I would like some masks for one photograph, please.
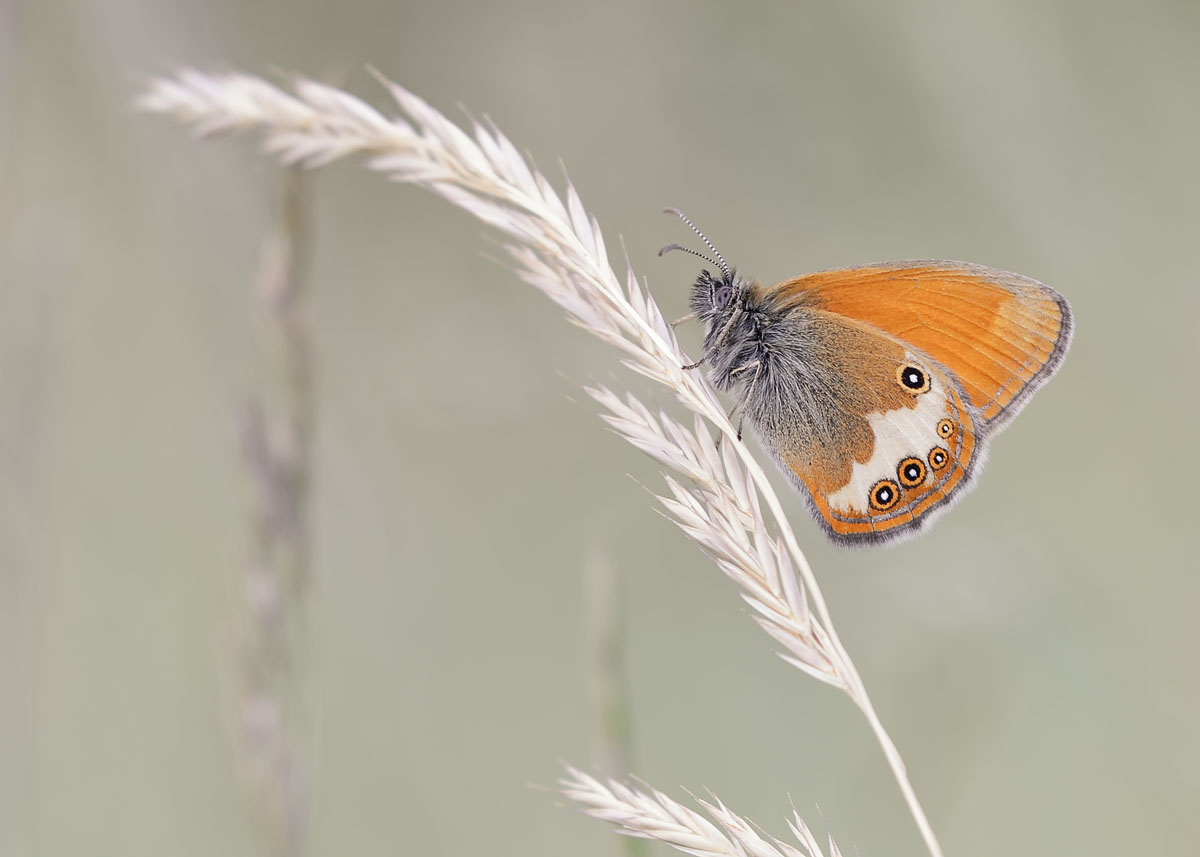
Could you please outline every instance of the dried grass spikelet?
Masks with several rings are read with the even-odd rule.
[[[174,116],[205,134],[256,128],[265,134],[265,150],[289,165],[319,166],[355,152],[367,155],[367,167],[398,181],[420,185],[468,211],[507,236],[506,248],[519,276],[560,305],[574,323],[619,349],[626,366],[666,387],[693,416],[690,425],[647,407],[636,397],[600,387],[589,389],[610,427],[668,468],[667,491],[659,499],[670,516],[740,589],[760,625],[779,643],[784,659],[812,677],[845,691],[863,712],[881,746],[932,856],[942,853],[907,778],[901,758],[876,715],[858,673],[841,644],[817,582],[762,467],[736,433],[712,387],[699,371],[681,368],[694,362],[681,350],[673,331],[627,261],[623,277],[612,269],[599,227],[568,180],[564,199],[493,125],[472,120],[470,134],[405,89],[377,75],[404,115],[390,118],[346,92],[307,79],[296,80],[291,94],[256,77],[240,74],[211,75],[183,70],[173,77],[156,79],[137,103],[146,111]]]
[[[789,828],[801,847],[759,833],[752,824],[729,809],[715,797],[710,801],[695,799],[712,820],[679,803],[657,790],[640,790],[615,780],[602,781],[573,768],[568,768],[566,777],[559,781],[562,793],[577,803],[586,814],[612,823],[620,834],[661,841],[685,853],[702,857],[720,855],[727,857],[841,857],[841,853],[831,836],[828,841],[828,853],[824,852],[809,828],[796,811],[788,821]]]

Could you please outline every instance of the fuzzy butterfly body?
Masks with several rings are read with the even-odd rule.
[[[988,438],[1005,426],[1062,364],[1073,330],[1068,302],[1050,287],[1020,275],[966,263],[943,261],[898,262],[810,274],[767,287],[740,278],[709,245],[719,261],[720,275],[702,271],[692,290],[691,307],[706,325],[705,356],[712,382],[722,390],[740,390],[742,418],[751,423],[769,451],[807,499],[818,521],[836,543],[851,545],[892,541],[915,535],[967,492],[981,469]]]

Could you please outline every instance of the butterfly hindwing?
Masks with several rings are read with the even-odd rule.
[[[763,395],[786,400],[782,409],[800,418],[779,425],[763,414],[755,414],[754,422],[785,473],[801,488],[831,538],[843,544],[880,543],[914,535],[967,491],[982,460],[984,437],[978,426],[978,413],[968,401],[957,379],[928,355],[883,332],[832,313],[802,309],[790,321],[804,330],[810,372],[794,389],[776,377]],[[757,395],[749,408],[762,405]]]

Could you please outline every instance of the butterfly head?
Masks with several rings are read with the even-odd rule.
[[[710,251],[711,256],[678,244],[671,244],[659,251],[661,255],[672,250],[681,250],[704,260],[718,270],[703,269],[693,285],[689,303],[694,313],[689,318],[698,318],[706,327],[704,359],[712,368],[711,377],[720,388],[728,389],[739,369],[757,360],[761,326],[760,309],[751,283],[738,275],[707,237],[680,211],[672,208],[665,211],[676,215],[696,233]]]
[[[700,273],[693,285],[689,305],[701,320],[710,323],[730,314],[744,302],[747,290],[747,284],[739,278],[736,271],[732,270],[713,273],[704,268]]]
[[[715,274],[707,269],[702,270],[691,288],[691,307],[698,317],[708,322],[729,312],[742,300],[745,292],[745,284],[737,277],[737,271],[720,271]]]
[[[717,269],[717,274],[707,269],[702,270],[693,286],[690,301],[690,305],[695,315],[707,324],[710,330],[714,327],[723,327],[725,321],[743,309],[749,289],[749,284],[739,277],[735,269],[731,268],[713,244],[692,222],[686,215],[674,208],[667,208],[665,212],[676,215],[696,233],[708,248],[711,256],[679,244],[668,245],[659,251],[660,256],[672,250],[679,250],[701,258]]]
[[[705,325],[704,362],[710,367],[709,378],[722,390],[730,389],[739,379],[748,383],[754,375],[746,370],[764,360],[765,317],[753,284],[743,279],[733,270],[716,274],[703,269],[693,286],[690,303],[695,315]]]

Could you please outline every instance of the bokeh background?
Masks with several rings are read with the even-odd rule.
[[[737,265],[769,282],[810,270],[898,258],[962,258],[1022,272],[1057,286],[1074,304],[1078,336],[1061,373],[997,441],[980,487],[926,536],[894,549],[842,553],[825,544],[797,497],[778,482],[849,646],[949,855],[1188,853],[1200,837],[1195,525],[1200,205],[1200,6],[1183,0],[830,3],[318,2],[3,0],[0,24],[0,855],[263,854],[242,794],[228,711],[255,493],[239,444],[239,416],[260,382],[253,288],[266,238],[278,222],[282,175],[249,137],[197,143],[180,127],[130,109],[147,76],[185,65],[275,75],[296,70],[387,105],[368,63],[456,117],[458,103],[491,117],[552,176],[560,158],[616,249],[618,234],[668,315],[683,315],[695,261],[654,251],[687,235],[661,208],[682,206]],[[314,178],[311,271],[315,409],[312,566],[295,676],[307,719],[299,747],[311,775],[310,854],[617,855],[618,839],[550,794],[562,759],[594,770],[597,732],[588,644],[589,567],[616,573],[636,774],[680,799],[705,788],[779,836],[791,804],[851,854],[924,853],[876,745],[849,700],[786,666],[717,570],[651,507],[657,467],[603,428],[578,385],[608,379],[667,402],[502,266],[479,223],[423,191],[392,185],[348,162]]]

